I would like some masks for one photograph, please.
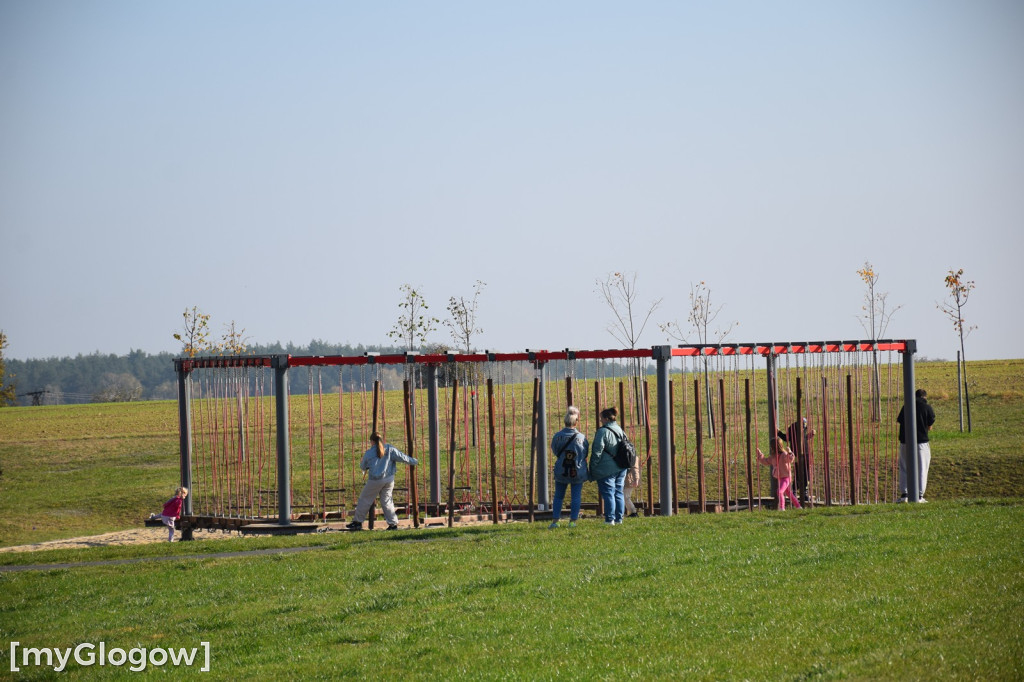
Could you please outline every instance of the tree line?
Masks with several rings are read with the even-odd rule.
[[[6,372],[16,405],[42,405],[99,402],[120,402],[140,400],[168,400],[177,398],[177,378],[173,361],[181,355],[167,352],[153,354],[133,349],[127,355],[105,354],[97,352],[69,357],[24,360],[6,359]],[[361,355],[366,351],[399,352],[392,348],[369,348],[362,345],[335,344],[313,339],[308,345],[285,344],[256,345],[248,347],[245,354],[338,355]],[[326,385],[336,392],[341,378],[328,376]],[[298,386],[293,378],[292,392],[305,392],[305,384]],[[358,381],[358,376],[351,376],[348,381]]]

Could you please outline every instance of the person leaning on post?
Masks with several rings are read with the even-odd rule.
[[[360,463],[361,470],[368,472],[368,477],[357,503],[353,521],[345,526],[350,530],[362,530],[364,521],[373,502],[379,496],[382,508],[387,524],[387,530],[398,530],[398,520],[392,497],[397,460],[414,466],[418,464],[418,460],[407,455],[391,445],[385,443],[383,437],[374,431],[369,438],[373,444],[364,454]]]

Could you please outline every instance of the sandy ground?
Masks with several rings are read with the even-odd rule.
[[[132,545],[154,543],[167,541],[167,529],[162,527],[145,527],[91,536],[49,541],[26,545],[5,547],[0,548],[0,552],[21,552],[58,549],[72,549],[120,545]],[[213,539],[223,539],[231,537],[241,537],[236,533],[231,533],[216,531],[196,530],[192,532],[194,540]],[[176,540],[181,535],[176,532]]]
[[[91,536],[63,539],[18,546],[0,547],[0,552],[23,552],[58,549],[73,549],[121,545],[147,544],[167,541],[167,529],[162,527],[145,527]],[[193,533],[193,540],[238,538],[243,536],[237,532],[195,529]],[[490,520],[482,518],[464,518],[457,519],[456,526],[491,524]],[[431,525],[437,527],[443,526],[445,521],[443,517],[423,519],[424,526]],[[403,518],[399,523],[401,527],[411,527],[411,522]],[[333,530],[341,530],[342,523],[329,524]],[[383,529],[383,521],[378,520],[378,529]],[[175,541],[180,537],[180,532],[176,532]]]

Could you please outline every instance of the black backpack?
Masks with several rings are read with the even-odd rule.
[[[634,467],[637,461],[637,456],[635,447],[623,431],[623,433],[616,446],[612,454],[615,462],[622,469],[630,469]]]
[[[559,454],[563,456],[563,473],[567,478],[574,479],[577,477],[578,470],[577,470],[575,453],[570,457],[565,455],[576,440],[576,435],[573,435],[565,445],[564,445]]]

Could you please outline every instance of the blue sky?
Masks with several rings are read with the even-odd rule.
[[[0,320],[13,358],[179,350],[172,337],[187,306],[208,312],[215,337],[233,320],[253,342],[387,344],[405,282],[419,287],[439,318],[450,296],[470,296],[476,279],[488,283],[480,298],[480,347],[503,350],[617,347],[595,281],[614,271],[637,272],[640,304],[662,298],[640,345],[666,343],[656,323],[687,320],[690,284],[704,280],[723,309],[719,321],[739,321],[731,341],[863,338],[858,316],[865,288],[855,271],[870,259],[896,312],[887,336],[917,339],[922,356],[952,359],[958,347],[950,322],[937,310],[947,269],[960,268],[978,284],[966,309],[969,358],[1022,358],[1024,277],[1024,4],[1008,0],[859,2],[188,2],[0,0],[0,240],[5,284],[0,291]]]

